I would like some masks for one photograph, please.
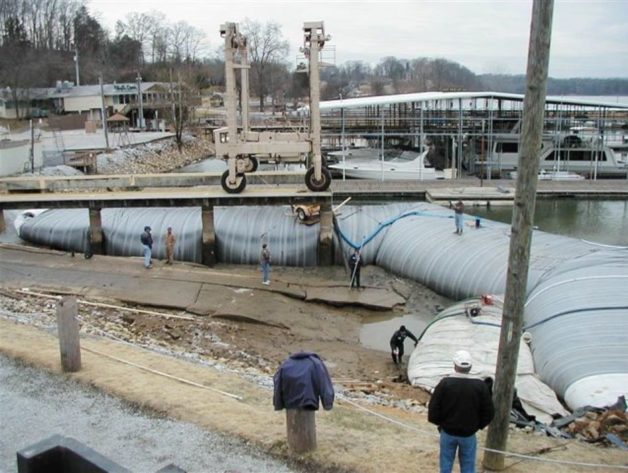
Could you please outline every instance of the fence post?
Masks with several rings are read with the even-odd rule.
[[[78,309],[77,301],[75,297],[63,297],[57,304],[56,310],[60,351],[61,364],[64,372],[75,372],[81,370],[81,360],[79,330],[77,315]]]
[[[289,447],[296,453],[304,453],[316,450],[317,446],[315,418],[315,410],[293,409],[286,409],[287,429],[287,439]]]

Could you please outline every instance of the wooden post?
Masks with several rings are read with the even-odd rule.
[[[320,266],[331,266],[333,263],[333,255],[332,251],[333,239],[333,215],[330,201],[320,204],[320,217],[318,253]]]
[[[286,409],[287,431],[287,439],[289,447],[296,453],[304,453],[314,451],[317,447],[315,416],[315,410],[293,409]]]
[[[91,249],[92,254],[104,254],[103,237],[102,226],[101,213],[101,209],[97,208],[90,208],[89,212],[90,230],[89,228]]]
[[[513,212],[507,278],[494,391],[495,417],[489,426],[486,443],[486,448],[502,451],[506,450],[509,422],[523,321],[523,315],[527,284],[539,164],[537,157],[541,148],[552,23],[553,0],[534,0],[531,25],[528,60],[526,93],[524,102],[521,151],[518,164],[518,174]],[[501,470],[505,469],[503,453],[487,451],[483,459],[484,467],[491,470]]]
[[[2,209],[0,209],[0,233],[4,232],[6,230],[6,226],[4,214],[4,210]]]
[[[61,363],[64,372],[75,372],[81,370],[81,359],[80,346],[79,327],[77,317],[77,301],[75,297],[63,297],[57,304],[57,318]]]
[[[215,240],[214,211],[213,206],[202,206],[202,263],[207,266],[213,267],[216,263]]]

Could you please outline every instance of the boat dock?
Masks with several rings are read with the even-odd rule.
[[[0,208],[17,208],[10,205],[26,200],[46,207],[73,206],[56,203],[68,199],[68,192],[106,192],[106,197],[101,195],[97,200],[107,200],[106,207],[115,207],[118,200],[120,207],[133,206],[133,201],[143,201],[139,206],[151,206],[146,191],[159,189],[159,195],[154,196],[160,205],[173,206],[182,205],[180,201],[187,194],[193,193],[195,198],[213,198],[216,205],[257,205],[291,203],[287,200],[310,203],[331,198],[337,200],[349,197],[362,201],[381,201],[386,200],[444,202],[461,200],[472,202],[508,202],[514,199],[516,181],[501,179],[480,179],[476,177],[430,181],[333,179],[329,193],[312,193],[303,186],[303,172],[264,171],[248,174],[248,179],[255,189],[241,194],[226,194],[219,187],[221,173],[211,173],[75,176],[53,177],[20,177],[0,179]],[[604,180],[564,181],[538,181],[537,198],[617,199],[621,200],[628,199],[628,179],[608,179]],[[289,199],[281,199],[286,193],[284,187],[292,187]],[[183,205],[197,205],[194,201]],[[84,195],[76,201],[86,199]],[[32,195],[43,194],[36,198]]]
[[[47,177],[30,177],[8,178],[0,180],[0,232],[5,229],[3,209],[57,208],[89,208],[91,241],[95,254],[103,251],[101,209],[132,207],[184,207],[195,206],[202,207],[204,264],[212,265],[215,261],[214,207],[241,205],[286,205],[319,203],[321,207],[320,258],[322,264],[331,264],[332,222],[332,204],[351,197],[356,201],[426,201],[448,205],[460,199],[469,205],[487,205],[510,204],[514,199],[516,182],[511,180],[482,180],[475,178],[429,181],[334,180],[329,192],[313,193],[303,185],[302,173],[251,173],[251,182],[258,182],[239,194],[226,194],[219,185],[220,173]],[[543,181],[538,182],[538,198],[628,199],[628,184],[626,180],[588,180],[563,182]]]
[[[391,200],[404,201],[421,200],[437,203],[447,203],[460,200],[476,205],[506,204],[514,202],[516,180],[481,180],[477,178],[463,178],[463,179],[429,181],[411,181],[333,180],[331,190],[334,198],[342,199],[349,197],[363,201],[374,201]],[[621,200],[628,199],[628,180],[611,179],[607,180],[563,181],[538,181],[537,199],[564,198],[589,199],[614,199]]]

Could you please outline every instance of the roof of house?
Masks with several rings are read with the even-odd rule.
[[[52,88],[48,89],[50,92],[48,97],[55,98],[98,96],[101,94],[100,85],[81,85],[75,86]],[[103,93],[105,96],[120,95],[137,95],[137,83],[115,83],[113,84],[103,84]],[[144,93],[153,89],[160,89],[167,93],[170,84],[161,82],[141,82],[141,91]]]

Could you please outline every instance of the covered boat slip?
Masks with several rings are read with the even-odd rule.
[[[628,293],[625,289],[628,278],[628,249],[597,245],[566,237],[535,231],[532,243],[525,322],[526,328],[532,335],[531,347],[537,372],[542,379],[574,408],[587,404],[612,404],[625,389],[618,393],[616,384],[606,383],[606,379],[626,379],[628,371]],[[433,204],[397,204],[369,206],[345,206],[336,218],[337,224],[334,246],[336,262],[347,258],[354,248],[361,248],[364,264],[377,264],[396,274],[416,280],[445,295],[460,300],[482,294],[504,294],[510,233],[510,225],[483,220],[478,228],[474,218],[466,217],[463,236],[454,234],[453,212]],[[274,264],[307,266],[317,264],[317,244],[321,227],[300,225],[288,207],[215,207],[215,229],[218,261],[223,263],[258,264],[261,242],[267,242],[272,250]],[[168,225],[179,235],[176,258],[198,261],[201,241],[201,209],[147,209],[103,210],[103,235],[108,254],[140,255],[139,233],[146,224],[152,226],[158,258],[163,250],[161,240]],[[80,248],[80,241],[89,227],[88,210],[51,210],[24,222],[19,231],[21,237],[36,243],[63,249]],[[580,381],[598,375],[600,384],[591,385]],[[597,392],[602,385],[609,387],[601,398]],[[570,394],[577,387],[578,395]]]
[[[336,100],[320,103],[323,144],[337,155],[352,153],[352,147],[361,146],[365,141],[369,146],[382,150],[392,148],[412,148],[420,151],[426,144],[433,148],[428,159],[437,169],[455,168],[459,177],[464,172],[483,173],[488,177],[507,177],[506,173],[513,170],[512,162],[507,162],[497,149],[506,135],[516,145],[519,137],[523,107],[524,95],[493,92],[425,92],[418,93]],[[593,141],[592,151],[586,155],[586,163],[596,169],[588,174],[593,178],[604,174],[626,176],[625,153],[620,163],[601,162],[608,153],[603,151],[612,146],[627,146],[628,138],[625,126],[628,121],[628,104],[548,96],[545,107],[544,136],[554,142],[558,155],[569,153],[576,139],[580,142]],[[544,165],[561,165],[559,160]],[[561,170],[567,170],[563,161]]]

